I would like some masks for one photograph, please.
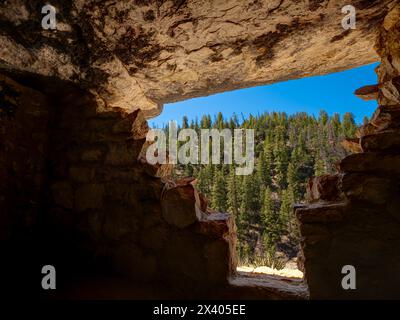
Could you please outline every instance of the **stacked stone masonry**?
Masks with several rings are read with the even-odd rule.
[[[44,137],[49,137],[47,154],[21,154],[20,161],[24,164],[23,168],[30,167],[24,162],[37,160],[37,165],[39,183],[44,179],[48,191],[40,208],[41,216],[35,221],[29,221],[32,226],[26,226],[26,231],[39,232],[42,242],[47,242],[51,252],[46,255],[46,260],[62,267],[62,271],[72,278],[86,272],[104,277],[111,276],[120,276],[132,281],[169,285],[175,289],[197,287],[198,292],[188,294],[199,294],[210,287],[218,285],[224,287],[235,269],[235,223],[229,215],[204,212],[205,204],[190,181],[167,183],[158,174],[171,171],[143,163],[141,155],[148,127],[140,110],[129,114],[120,110],[98,113],[96,99],[78,89],[51,100],[51,124],[38,127]],[[6,119],[4,136],[15,137],[12,124],[20,115],[40,113],[43,104],[31,95],[33,110],[27,109],[31,104],[17,105],[16,119]],[[14,207],[15,201],[36,203],[36,189],[32,188],[35,193],[20,200],[14,195],[9,196],[2,205],[2,211],[12,215],[18,213],[19,207]],[[31,182],[31,178],[16,163],[15,168],[15,183]],[[21,223],[31,218],[31,211],[21,210]],[[25,143],[44,148],[35,142],[36,134]],[[9,149],[2,151],[2,156],[13,156]],[[4,77],[6,83],[16,86],[16,82]],[[17,143],[5,141],[7,145],[17,148]],[[13,171],[6,167],[3,173],[10,175]],[[19,86],[23,92],[30,89]],[[29,248],[37,252],[41,248]],[[18,189],[10,191],[18,193]]]
[[[310,298],[342,298],[346,299],[359,298],[399,298],[400,279],[396,275],[400,267],[400,255],[398,250],[400,241],[400,121],[400,5],[392,6],[384,21],[376,46],[377,52],[381,58],[381,63],[377,69],[379,84],[357,89],[356,94],[363,98],[377,98],[379,106],[372,118],[358,133],[358,138],[344,142],[344,146],[355,153],[342,160],[338,165],[339,174],[332,176],[323,176],[314,178],[310,181],[308,189],[310,204],[296,209],[296,214],[299,220],[302,239],[301,267],[305,270],[305,277],[310,293]],[[344,276],[341,272],[344,265],[354,265],[356,272],[356,290],[344,290],[341,285],[341,281]]]

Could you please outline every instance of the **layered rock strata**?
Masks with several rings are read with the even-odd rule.
[[[302,236],[302,249],[301,264],[310,293],[310,298],[343,298],[347,299],[358,298],[398,298],[400,283],[396,275],[400,266],[400,256],[397,248],[400,244],[400,187],[399,183],[400,165],[400,45],[400,8],[398,4],[392,6],[384,21],[377,43],[375,47],[382,61],[377,69],[379,84],[358,91],[357,94],[372,92],[377,97],[379,106],[369,123],[364,125],[358,133],[358,138],[346,142],[350,150],[357,152],[343,159],[338,165],[339,175],[312,178],[308,190],[311,204],[296,209],[296,214],[300,222],[300,229]],[[341,271],[344,265],[353,265],[356,271],[356,290],[344,290],[341,283],[344,276]]]

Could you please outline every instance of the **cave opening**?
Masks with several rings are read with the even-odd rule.
[[[218,149],[218,163],[197,162],[175,163],[172,176],[176,180],[192,177],[194,186],[206,199],[209,213],[230,213],[235,219],[237,230],[236,252],[238,259],[237,272],[243,275],[270,275],[280,279],[291,279],[297,283],[303,279],[303,273],[299,253],[301,237],[298,224],[293,209],[307,203],[311,177],[337,174],[336,164],[351,153],[352,142],[363,124],[367,124],[377,106],[376,101],[366,98],[356,89],[376,82],[375,63],[341,72],[284,82],[270,85],[232,91],[205,97],[191,99],[165,105],[164,110],[158,117],[149,120],[150,127],[162,130],[167,136],[166,141],[170,142],[171,124],[175,122],[176,128],[175,144],[190,158],[195,152],[199,161],[203,146],[191,149],[184,146],[200,142],[201,131],[214,130],[219,132],[250,129],[254,130],[254,163],[250,175],[235,175],[235,162],[224,163],[227,152],[224,148],[227,138],[223,134],[210,137],[210,148],[215,142],[222,147]],[[179,135],[182,131],[191,131],[198,137],[193,142],[190,135]],[[229,140],[234,147],[235,139]],[[213,151],[208,149],[212,156]]]

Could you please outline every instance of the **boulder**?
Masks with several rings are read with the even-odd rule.
[[[167,223],[174,226],[179,228],[183,228],[187,227],[192,224],[201,219],[201,217],[195,207],[196,205],[195,188],[189,183],[171,187],[163,192],[162,201],[161,199],[162,213],[163,217]]]
[[[319,200],[330,201],[335,201],[341,199],[342,195],[340,190],[338,186],[339,179],[339,175],[321,175],[323,176],[314,177],[310,178],[307,185],[307,197],[311,203]]]
[[[347,138],[341,141],[341,143],[344,149],[353,153],[357,153],[362,152],[362,150],[360,144],[360,139],[358,138]]]

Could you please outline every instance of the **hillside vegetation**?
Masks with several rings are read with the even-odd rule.
[[[285,113],[266,113],[241,120],[235,115],[227,119],[220,113],[212,118],[210,115],[204,115],[200,121],[196,120],[189,122],[186,115],[178,129],[191,128],[196,130],[214,128],[218,129],[231,128],[255,129],[255,169],[251,175],[243,176],[235,175],[234,166],[222,164],[194,165],[176,165],[175,172],[176,177],[191,176],[198,178],[196,186],[209,200],[209,206],[216,211],[232,213],[235,217],[238,230],[238,253],[240,265],[263,265],[281,269],[286,262],[297,256],[299,240],[298,228],[293,213],[293,204],[305,202],[307,179],[312,176],[336,172],[335,163],[347,155],[347,151],[340,144],[344,137],[354,137],[357,126],[351,113],[346,113],[341,117],[337,114],[330,116],[322,110],[317,118],[305,113],[299,113],[289,116]]]

